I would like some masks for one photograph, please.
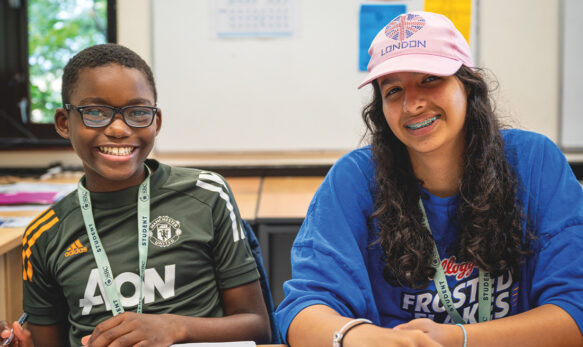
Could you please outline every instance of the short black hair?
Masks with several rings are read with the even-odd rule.
[[[127,47],[118,44],[109,43],[91,46],[81,51],[71,58],[65,67],[63,72],[61,94],[63,104],[70,104],[70,96],[78,78],[79,71],[84,68],[93,68],[103,66],[110,64],[116,64],[130,68],[134,68],[139,70],[144,73],[152,89],[154,96],[154,101],[157,101],[157,91],[152,71],[146,62],[136,53]]]

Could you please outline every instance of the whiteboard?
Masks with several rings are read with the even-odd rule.
[[[361,0],[296,0],[296,30],[293,36],[272,38],[219,38],[214,33],[212,0],[152,0],[152,64],[158,87],[158,103],[163,113],[162,130],[157,141],[157,152],[205,151],[345,150],[358,147],[365,129],[360,114],[362,107],[370,98],[372,87],[366,87],[360,91],[356,88],[366,75],[358,69],[358,19]],[[410,0],[401,2],[408,4],[410,10],[422,9],[410,6],[424,2]]]
[[[581,35],[583,32],[583,21],[580,20],[580,16],[583,11],[583,1],[579,0],[562,0],[562,20],[560,21],[562,26],[562,54],[560,67],[562,80],[561,88],[560,143],[564,149],[571,150],[583,150],[583,69],[581,69],[581,62],[583,62],[583,41]]]

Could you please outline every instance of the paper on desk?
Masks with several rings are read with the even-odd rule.
[[[0,205],[0,212],[13,211],[38,211],[39,213],[48,208],[48,206],[46,205]]]
[[[32,204],[50,204],[54,203],[60,192],[15,192],[13,193],[0,193],[0,204],[5,205]]]
[[[4,185],[0,185],[0,204],[29,204],[33,203],[40,204],[52,204],[71,192],[76,189],[76,184],[39,183],[38,182],[30,183],[21,182],[19,183]]]
[[[175,346],[194,347],[255,347],[256,345],[254,341],[239,341],[235,342],[229,342],[207,343],[194,343],[174,344],[169,347]]]
[[[3,228],[20,228],[25,227],[36,217],[34,216],[30,216],[26,217],[0,217],[0,227]]]

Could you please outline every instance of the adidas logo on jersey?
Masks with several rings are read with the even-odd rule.
[[[69,256],[77,254],[84,253],[88,251],[88,249],[82,245],[79,239],[78,239],[73,243],[72,243],[66,251],[65,253],[65,257],[69,257]]]

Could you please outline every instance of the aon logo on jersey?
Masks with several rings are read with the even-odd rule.
[[[160,276],[154,268],[146,269],[144,273],[144,286],[142,287],[144,303],[150,303],[155,301],[155,290],[165,299],[175,296],[175,264],[171,265],[166,265],[164,269],[164,279]],[[96,268],[91,270],[84,294],[84,298],[80,299],[79,303],[82,310],[82,315],[89,315],[93,306],[103,305],[105,303],[107,310],[111,310],[108,300],[104,300],[103,292],[105,292],[101,281],[98,269]],[[115,282],[120,301],[124,307],[136,306],[138,302],[140,275],[129,272],[124,272],[115,277]],[[125,284],[131,284],[135,289],[134,294],[130,297],[124,297],[120,292],[120,288]]]

